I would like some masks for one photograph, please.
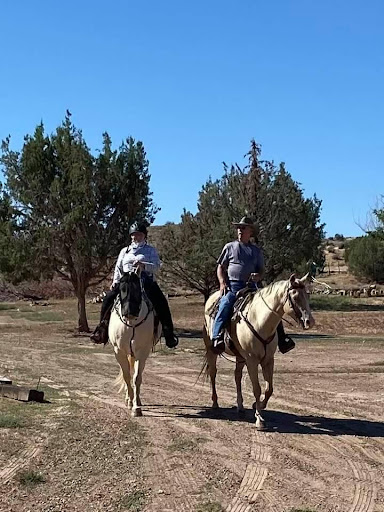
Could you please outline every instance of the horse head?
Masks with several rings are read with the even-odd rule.
[[[135,319],[139,316],[142,302],[142,287],[140,277],[140,272],[130,271],[123,275],[120,281],[120,287],[119,291],[122,317],[131,319]]]
[[[294,274],[291,275],[288,281],[287,288],[287,294],[284,306],[284,312],[291,316],[295,321],[301,324],[304,329],[309,329],[314,326],[315,322],[311,312],[306,286],[312,281],[309,273],[302,278],[298,280]]]

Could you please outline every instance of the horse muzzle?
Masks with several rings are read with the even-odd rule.
[[[315,326],[315,321],[312,315],[308,316],[307,315],[303,315],[301,319],[302,326],[304,330],[308,330]]]

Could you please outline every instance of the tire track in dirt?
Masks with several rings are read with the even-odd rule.
[[[356,461],[356,443],[349,445],[347,439],[338,437],[331,439],[324,435],[324,441],[329,447],[337,452],[347,463],[351,469],[353,475],[354,485],[354,494],[351,507],[348,512],[373,512],[377,493],[377,487],[373,473],[375,472],[366,462],[360,461]]]
[[[0,471],[0,482],[7,483],[22,469],[26,467],[30,464],[31,460],[41,453],[42,449],[41,441],[37,446],[32,444],[12,457],[8,462]],[[56,408],[44,422],[47,427],[53,429],[57,426],[58,422],[54,418],[60,418],[69,414],[69,405],[61,405]],[[66,398],[65,399],[61,399],[61,401],[67,401],[70,399]],[[45,438],[46,443],[49,436]]]
[[[248,512],[252,510],[252,506],[257,500],[263,487],[263,484],[268,475],[268,464],[271,460],[270,446],[268,442],[270,438],[268,433],[264,433],[256,431],[253,436],[250,456],[251,460],[248,464],[242,481],[236,495],[226,509],[226,512]],[[269,509],[272,511],[276,510],[276,503],[271,495],[268,495],[265,500],[268,501]]]
[[[156,431],[156,435],[151,438],[150,451],[155,453],[151,454],[150,464],[147,468],[147,473],[156,482],[157,492],[155,491],[152,497],[152,502],[146,507],[146,511],[152,511],[157,512],[171,510],[195,511],[199,502],[197,498],[196,490],[207,482],[201,475],[197,475],[187,457],[179,452],[175,455],[169,456],[167,450],[168,442],[173,434],[175,439],[178,435],[171,431],[171,421],[173,429],[174,421],[167,418],[167,416],[152,416],[151,411],[147,411],[142,423],[146,426]],[[99,396],[91,395],[88,397],[96,401],[128,410],[125,404],[121,401],[109,398],[104,398]],[[173,492],[175,485],[180,491],[171,495],[171,490]],[[177,419],[177,423],[181,423],[181,419]]]
[[[41,451],[41,446],[30,446],[11,458],[5,466],[0,471],[0,482],[4,483],[8,483],[16,474],[20,470],[25,467],[29,465],[30,461],[38,455]]]

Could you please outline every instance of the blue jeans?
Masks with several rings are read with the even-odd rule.
[[[241,281],[229,281],[229,291],[221,298],[218,311],[215,320],[213,328],[212,337],[213,339],[217,338],[220,333],[225,327],[231,316],[234,304],[236,300],[236,293],[240,290],[246,286],[246,283]]]

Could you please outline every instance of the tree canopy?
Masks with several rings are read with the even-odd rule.
[[[130,137],[123,141],[118,150],[113,150],[110,136],[104,132],[102,148],[95,157],[87,145],[80,130],[74,126],[68,113],[63,122],[52,135],[46,135],[42,123],[37,126],[33,134],[25,137],[21,152],[11,150],[9,137],[2,142],[2,155],[0,160],[6,179],[6,190],[2,195],[0,205],[0,243],[3,248],[8,247],[6,257],[0,259],[0,270],[15,281],[28,275],[32,278],[57,273],[72,284],[78,300],[79,312],[79,330],[89,331],[85,307],[85,294],[88,287],[101,281],[108,275],[122,246],[127,242],[129,225],[136,220],[151,223],[157,210],[152,201],[149,185],[150,177],[144,145]]]
[[[377,207],[372,212],[372,219],[370,228],[366,230],[367,235],[356,238],[348,243],[346,247],[345,258],[351,272],[357,276],[384,283],[384,207]]]
[[[317,197],[305,198],[299,184],[293,180],[282,162],[278,167],[272,162],[260,160],[261,148],[255,141],[251,141],[251,147],[247,154],[248,164],[243,168],[236,164],[229,167],[224,163],[224,175],[216,181],[208,180],[199,193],[198,210],[196,214],[184,211],[180,225],[168,225],[163,235],[160,250],[168,273],[175,282],[197,290],[207,298],[216,286],[216,261],[224,244],[235,238],[235,231],[231,223],[246,215],[254,218],[257,228],[257,241],[264,250],[266,265],[266,280],[270,282],[286,273],[304,270],[310,260],[314,260],[319,264],[324,259],[320,247],[324,235],[323,230],[324,225],[320,223],[321,202]]]

